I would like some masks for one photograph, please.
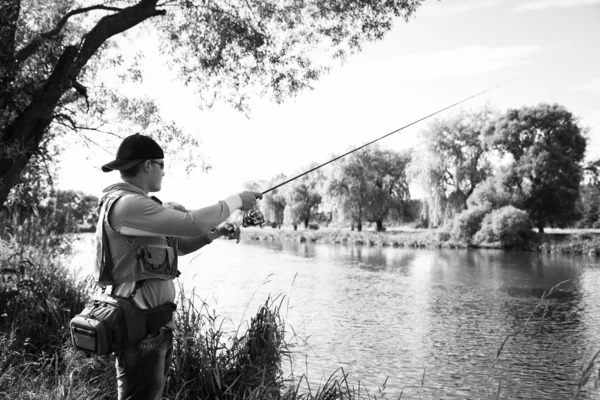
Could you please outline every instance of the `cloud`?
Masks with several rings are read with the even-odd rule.
[[[586,83],[574,85],[569,86],[567,89],[571,91],[581,92],[582,91],[587,91],[600,92],[600,78],[596,78],[591,81]]]
[[[539,46],[522,46],[494,47],[472,46],[461,47],[453,50],[420,53],[397,57],[359,65],[353,65],[347,72],[353,75],[353,79],[372,79],[375,72],[378,79],[387,79],[428,80],[458,77],[467,77],[515,67],[527,63],[527,58],[538,51]]]
[[[417,16],[446,16],[450,14],[456,14],[469,12],[481,9],[489,8],[500,3],[500,0],[479,0],[475,1],[471,0],[461,4],[456,3],[452,4],[445,2],[426,2],[417,12]]]
[[[519,12],[537,10],[552,8],[567,8],[580,6],[584,6],[596,4],[600,4],[600,0],[536,0],[532,1],[529,1],[521,4],[514,9],[515,12]]]

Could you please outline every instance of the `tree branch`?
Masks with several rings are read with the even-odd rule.
[[[115,35],[132,28],[150,17],[166,15],[166,11],[156,9],[157,0],[142,0],[135,5],[127,8],[115,14],[103,17],[96,25],[93,29],[84,36],[77,59],[74,66],[78,73],[92,56],[106,40]]]
[[[34,54],[35,52],[45,40],[49,39],[59,34],[62,29],[67,22],[69,18],[75,15],[97,10],[117,11],[122,11],[122,8],[105,6],[103,5],[97,5],[73,10],[68,13],[60,20],[55,28],[49,31],[43,33],[17,52],[15,58],[16,62],[18,64],[24,61]]]
[[[87,88],[77,81],[76,80],[73,84],[73,88],[80,94],[84,97],[86,101],[87,108],[88,112],[90,107],[89,103],[89,99],[87,93]]]

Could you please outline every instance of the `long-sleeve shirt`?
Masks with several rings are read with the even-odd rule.
[[[105,188],[104,193],[116,188],[124,188],[135,193],[126,195],[117,200],[111,208],[108,217],[108,223],[112,229],[123,235],[134,236],[171,236],[175,238],[178,255],[184,255],[194,251],[209,243],[219,235],[210,231],[230,216],[231,212],[241,207],[241,199],[237,196],[232,196],[213,205],[188,212],[183,212],[165,207],[147,195],[140,189],[128,183],[121,183]],[[156,307],[167,302],[174,302],[176,293],[173,280],[147,279],[137,291],[134,300],[137,306],[144,309]],[[114,285],[113,293],[120,296],[129,296],[135,288],[135,282]],[[176,328],[172,320],[167,326],[172,329]]]

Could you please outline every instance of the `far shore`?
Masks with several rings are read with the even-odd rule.
[[[410,227],[398,227],[388,228],[383,232],[378,232],[370,228],[364,229],[360,232],[346,228],[333,228],[329,227],[314,229],[299,227],[296,231],[289,227],[276,228],[268,227],[249,227],[242,229],[242,239],[248,240],[269,241],[277,240],[331,244],[359,245],[408,248],[448,248],[452,249],[483,248],[504,249],[503,243],[494,243],[483,246],[478,246],[468,243],[441,239],[438,229],[418,229]],[[534,243],[530,243],[518,249],[526,251],[550,253],[566,253],[600,255],[600,230],[594,229],[563,229],[547,228],[543,234],[538,234]]]

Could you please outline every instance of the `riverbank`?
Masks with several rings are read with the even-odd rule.
[[[305,229],[294,230],[287,228],[279,229],[269,228],[250,227],[242,229],[242,238],[250,240],[271,241],[277,240],[329,244],[356,245],[376,246],[406,248],[442,248],[455,249],[478,248],[507,249],[501,242],[489,244],[485,246],[475,246],[465,241],[456,241],[451,239],[442,231],[435,229],[396,228],[383,232],[364,230],[360,232],[347,229],[331,228],[317,229],[319,230]],[[532,241],[518,250],[547,253],[584,254],[595,255],[600,254],[600,230],[586,230],[570,229],[564,230],[552,229],[543,234],[536,234]]]

